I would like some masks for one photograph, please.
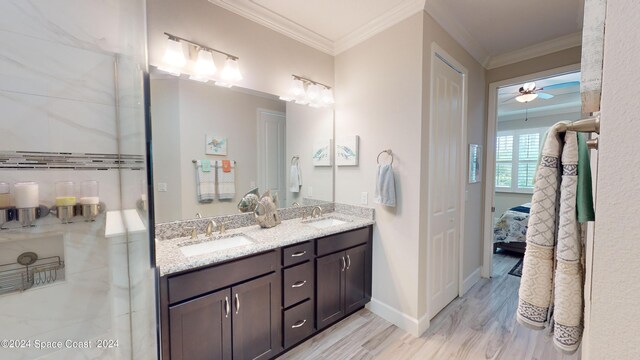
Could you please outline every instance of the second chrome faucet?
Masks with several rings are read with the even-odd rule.
[[[224,234],[226,231],[226,223],[222,222],[218,225],[214,220],[210,220],[207,226],[206,231],[206,236],[211,236],[216,229],[218,229],[220,234]]]

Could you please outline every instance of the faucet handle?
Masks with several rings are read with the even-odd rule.
[[[198,235],[197,233],[197,229],[194,225],[193,227],[185,227],[185,230],[190,231],[191,231],[190,239],[196,239]]]
[[[230,222],[221,222],[219,226],[219,230],[220,234],[224,234],[226,231],[226,225]]]

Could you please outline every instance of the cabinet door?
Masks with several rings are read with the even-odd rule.
[[[321,257],[316,259],[316,321],[317,329],[321,329],[329,325],[339,319],[346,313],[344,306],[345,280],[344,273],[346,266],[343,252],[333,254]]]
[[[239,285],[232,288],[233,302],[232,310],[233,314],[233,360],[254,359],[266,359],[271,358],[281,350],[281,337],[280,284],[279,277],[274,273]]]
[[[366,264],[367,254],[367,245],[362,245],[357,247],[350,249],[345,252],[346,263],[347,265],[345,273],[346,275],[346,289],[345,293],[346,309],[347,314],[354,312],[363,306],[369,301],[367,291],[367,278],[366,274],[367,270]]]
[[[231,296],[230,291],[226,289],[182,304],[170,307],[169,311],[170,327],[170,351],[172,360],[191,360],[232,359],[231,321],[230,304]]]

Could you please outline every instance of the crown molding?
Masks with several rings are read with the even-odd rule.
[[[490,59],[490,54],[480,43],[458,20],[452,13],[441,5],[441,2],[437,2],[432,0],[427,0],[424,7],[426,12],[455,40],[477,61],[485,68]]]
[[[209,0],[210,3],[214,4],[291,38],[320,51],[334,56],[354,46],[417,13],[424,10],[424,0],[414,0],[404,1],[368,23],[345,36],[335,42],[301,25],[258,4],[252,0]]]
[[[250,0],[209,0],[210,3],[214,4],[248,19],[318,50],[327,54],[334,55],[334,43],[329,39],[313,31]]]
[[[571,34],[516,50],[495,56],[491,57],[491,58],[485,67],[491,69],[519,62],[546,55],[581,45],[582,41],[582,34],[580,31],[575,33]]]
[[[379,33],[408,18],[411,16],[424,10],[425,0],[412,0],[401,3],[397,6],[389,10],[382,15],[374,19],[335,42],[334,47],[334,55],[339,54],[357,45]]]

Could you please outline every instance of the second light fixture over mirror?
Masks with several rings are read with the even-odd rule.
[[[286,95],[280,96],[280,99],[289,102],[293,101],[298,104],[304,105],[308,105],[315,108],[326,107],[330,106],[334,104],[334,98],[332,88],[324,84],[314,81],[310,79],[293,74],[292,77],[291,83]]]
[[[190,80],[202,82],[214,81],[216,85],[224,87],[230,87],[236,84],[242,80],[242,75],[240,71],[238,62],[239,58],[234,55],[209,47],[194,42],[169,33],[164,33],[168,38],[164,54],[162,59],[162,63],[157,69],[175,76],[179,76],[182,74],[188,74]],[[223,69],[218,77],[216,77],[217,69],[213,56],[216,53],[226,56],[225,64]]]

